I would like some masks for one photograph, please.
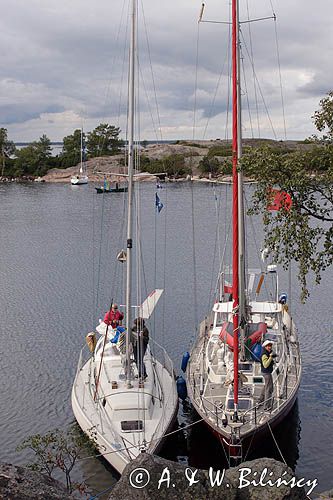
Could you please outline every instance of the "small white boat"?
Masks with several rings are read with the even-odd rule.
[[[83,130],[81,127],[81,137],[80,158],[80,166],[79,173],[72,176],[71,179],[71,184],[74,185],[80,185],[87,184],[89,179],[87,173],[84,159],[85,155],[84,153],[85,149],[83,138]]]
[[[87,184],[89,179],[87,175],[79,174],[71,177],[71,183],[72,185],[76,185]]]

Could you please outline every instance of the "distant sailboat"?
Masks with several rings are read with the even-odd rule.
[[[79,173],[71,177],[71,184],[74,185],[78,185],[87,184],[88,182],[88,177],[86,169],[85,160],[85,147],[83,139],[83,130],[81,127],[81,135],[80,156],[80,164]]]
[[[191,352],[186,372],[188,394],[195,409],[226,449],[229,461],[239,462],[244,458],[246,450],[253,446],[275,426],[285,418],[295,403],[301,378],[301,362],[298,335],[287,304],[287,294],[279,294],[277,269],[276,265],[266,263],[267,252],[262,253],[261,273],[247,269],[242,173],[238,171],[238,163],[242,153],[241,101],[240,76],[238,0],[232,0],[233,109],[233,198],[232,203],[233,218],[232,272],[228,271],[225,261],[221,263],[222,271],[219,276],[219,289],[212,310],[200,325],[198,337]],[[263,283],[271,282],[269,293],[265,293]],[[274,346],[271,357],[268,345]]]
[[[104,458],[121,474],[125,466],[142,452],[155,453],[160,449],[165,435],[172,426],[177,416],[178,398],[173,365],[165,350],[150,338],[144,358],[144,374],[132,358],[140,359],[139,348],[139,340],[135,343],[131,342],[132,328],[132,307],[136,308],[136,325],[143,324],[150,317],[163,291],[159,289],[154,290],[140,306],[132,305],[133,272],[132,267],[132,248],[136,241],[133,232],[134,185],[133,181],[134,159],[134,147],[135,57],[137,0],[132,0],[129,103],[128,185],[127,224],[126,251],[121,251],[116,258],[126,266],[126,297],[125,312],[126,328],[118,327],[101,322],[95,329],[101,336],[96,343],[96,332],[87,335],[87,341],[90,351],[85,347],[81,352],[79,363],[72,390],[72,404],[73,412],[79,425],[86,434],[94,437]]]

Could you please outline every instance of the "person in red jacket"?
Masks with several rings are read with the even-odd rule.
[[[124,317],[123,313],[118,310],[118,305],[116,304],[112,304],[112,306],[110,310],[106,312],[105,316],[104,317],[104,323],[111,326],[114,330],[118,326],[122,324],[122,321]]]

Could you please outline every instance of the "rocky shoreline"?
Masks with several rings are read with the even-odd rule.
[[[175,155],[180,155],[184,157],[185,166],[190,168],[193,180],[209,180],[200,171],[198,167],[201,160],[208,154],[210,149],[214,147],[230,148],[230,141],[217,139],[216,140],[194,141],[179,141],[176,143],[164,144],[150,144],[140,150],[142,155],[151,160],[160,160]],[[85,165],[90,182],[102,184],[105,175],[110,182],[121,182],[126,181],[126,177],[121,177],[121,173],[125,173],[125,151],[120,154],[106,157],[99,157],[93,158],[85,162]],[[27,176],[20,178],[0,178],[0,182],[28,182],[69,183],[72,176],[78,173],[79,165],[64,169],[54,168],[49,170],[45,176],[36,178]],[[279,141],[260,139],[244,139],[244,146],[256,147],[260,145],[266,144],[276,148],[287,148],[291,150],[299,149],[306,150],[311,149],[314,145],[300,143],[297,141]],[[213,179],[219,182],[228,182],[231,176],[218,176]],[[140,176],[140,180],[154,181],[155,177],[147,173],[144,178]],[[224,160],[229,157],[217,157],[220,160]],[[172,180],[183,181],[187,179],[181,178]]]
[[[245,462],[236,467],[219,471],[194,469],[165,459],[157,456],[142,453],[138,458],[127,465],[121,477],[110,493],[109,500],[180,500],[218,500],[295,500],[316,499],[327,500],[333,498],[333,489],[322,494],[316,491],[318,487],[315,478],[304,478],[296,477],[293,471],[283,463],[269,458],[263,458]],[[41,473],[32,471],[23,467],[0,463],[0,498],[8,500],[69,500],[78,498],[77,494],[69,495],[62,484]],[[85,500],[86,496],[82,493],[79,498]]]

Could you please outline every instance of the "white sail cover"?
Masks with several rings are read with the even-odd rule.
[[[144,319],[149,319],[149,318],[153,312],[155,307],[163,292],[163,289],[156,289],[151,292],[142,304],[138,309],[138,316],[143,318]]]
[[[162,294],[164,290],[162,289],[157,289],[152,291],[140,306],[134,306],[137,310],[136,315],[145,319],[149,319],[153,312],[156,305]],[[102,335],[106,334],[107,325],[101,319],[95,330]],[[108,337],[113,338],[115,331],[110,325],[108,331]],[[125,307],[122,304],[121,307]]]

